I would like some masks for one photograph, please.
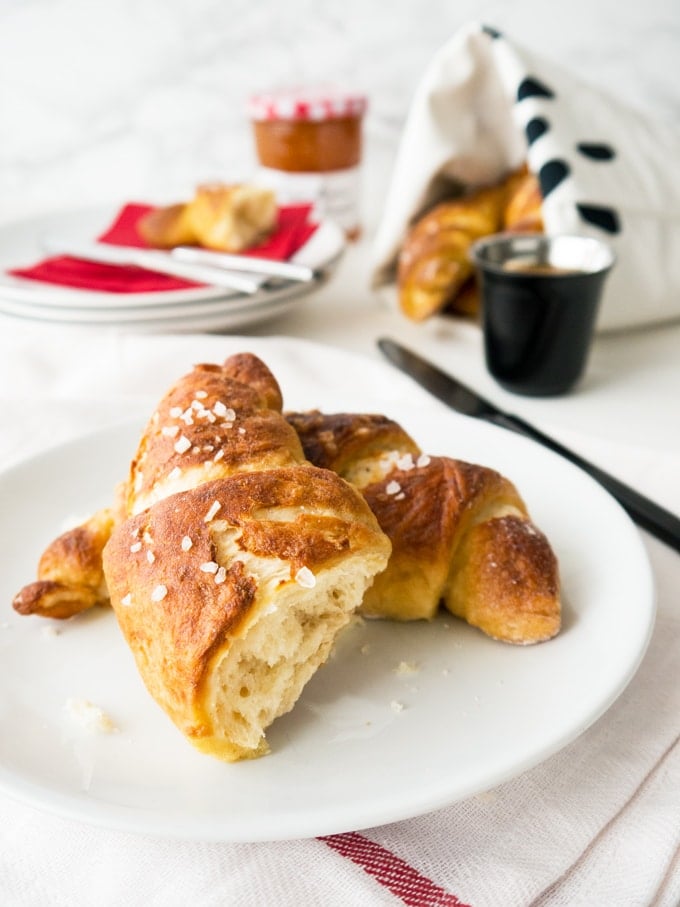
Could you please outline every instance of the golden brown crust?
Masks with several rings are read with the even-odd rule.
[[[558,563],[547,539],[533,524],[516,486],[495,470],[451,458],[419,456],[408,445],[414,441],[396,423],[379,416],[309,413],[287,413],[288,421],[298,429],[309,460],[339,470],[359,487],[393,548],[387,568],[377,576],[365,595],[361,610],[364,615],[402,620],[431,619],[442,605],[492,637],[516,644],[543,641],[559,631],[561,615]],[[398,456],[384,461],[382,471],[356,468],[364,463],[373,446],[381,447],[395,449]]]
[[[510,515],[473,525],[455,554],[450,581],[446,593],[446,606],[451,612],[492,637],[509,643],[526,644],[548,640],[559,632],[561,625],[561,610],[559,606],[559,581],[557,560],[547,539],[529,520]]]
[[[362,604],[363,613],[403,620],[434,617],[444,598],[457,547],[471,525],[489,514],[510,509],[525,513],[524,505],[513,485],[494,470],[449,458],[433,457],[408,470],[395,469],[381,481],[364,489],[363,494],[392,544],[392,554],[387,570],[377,577]]]
[[[116,488],[113,505],[52,542],[41,557],[37,582],[27,585],[13,600],[18,613],[65,619],[97,604],[108,605],[108,593],[102,567],[102,552],[114,525],[165,496],[199,481],[210,481],[255,466],[287,464],[303,461],[304,455],[296,434],[281,417],[282,397],[278,382],[266,365],[251,353],[240,353],[230,357],[221,365],[199,364],[167,393],[145,430],[130,468],[130,477]],[[189,447],[180,453],[174,448],[181,437],[186,437]],[[172,415],[176,406],[184,418]]]
[[[97,604],[108,604],[108,593],[102,567],[102,553],[115,521],[114,509],[106,508],[96,513],[83,524],[64,533],[54,540],[42,554],[38,567],[38,581],[25,586],[14,598],[13,607],[19,613],[25,615],[31,614],[60,619],[66,619]]]
[[[535,175],[525,168],[511,178],[504,210],[502,228],[507,231],[520,232],[543,232],[544,227],[542,215],[542,197],[539,182]]]
[[[394,453],[401,456],[409,453],[413,456],[419,456],[420,448],[398,423],[381,414],[357,414],[345,413],[325,414],[317,410],[303,412],[287,412],[286,417],[297,433],[301,441],[306,458],[317,466],[332,470],[347,479],[349,474],[355,474],[357,461],[369,461]],[[353,484],[359,484],[352,475]]]
[[[230,185],[215,183],[199,186],[194,197],[187,206],[187,216],[199,244],[207,248],[230,253],[239,253],[261,242],[276,227],[277,213],[276,196],[270,189],[246,184]]]
[[[289,465],[305,460],[302,448],[295,432],[279,414],[282,403],[279,385],[267,367],[251,354],[240,354],[227,360],[224,365],[200,364],[176,383],[164,396],[146,428],[130,468],[127,508],[128,513],[137,513],[168,494],[243,470]]]
[[[168,206],[152,209],[141,217],[137,226],[140,235],[148,245],[156,248],[167,249],[183,245],[191,245],[197,243],[197,238],[188,215],[187,205],[182,202]]]
[[[411,319],[417,321],[425,320],[453,303],[461,287],[472,277],[474,269],[469,253],[470,245],[479,238],[497,232],[501,224],[504,194],[504,187],[491,187],[476,191],[454,200],[441,203],[421,218],[407,234],[398,259],[398,278],[400,309]]]

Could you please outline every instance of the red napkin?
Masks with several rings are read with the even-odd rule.
[[[91,262],[66,256],[49,257],[31,267],[9,270],[12,275],[52,284],[110,293],[140,293],[187,289],[204,285],[133,266],[122,266]],[[314,233],[318,225],[309,220],[311,205],[280,207],[277,228],[262,244],[242,254],[284,261],[304,245]],[[99,242],[123,246],[148,247],[137,231],[138,221],[152,206],[132,203],[123,207],[109,228],[97,238]]]

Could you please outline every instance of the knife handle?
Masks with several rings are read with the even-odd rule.
[[[550,437],[515,415],[507,414],[495,414],[486,418],[495,424],[510,429],[536,441],[564,457],[579,467],[600,483],[622,506],[637,524],[680,553],[680,519],[672,513],[660,506]]]

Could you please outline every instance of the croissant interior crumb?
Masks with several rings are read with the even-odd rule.
[[[214,726],[219,727],[220,738],[196,739],[196,745],[226,760],[260,755],[268,750],[263,731],[275,718],[290,711],[308,680],[327,659],[339,631],[348,624],[364,591],[362,578],[347,571],[345,564],[318,574],[313,588],[303,588],[287,576],[288,589],[279,589],[275,606],[263,604],[253,610],[256,616],[240,638],[236,639],[210,674],[206,705]],[[283,580],[273,571],[266,584],[260,579],[259,595],[271,601],[265,587]]]

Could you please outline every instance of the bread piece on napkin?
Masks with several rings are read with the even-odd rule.
[[[557,559],[545,535],[533,524],[522,499],[514,484],[494,470],[451,458],[423,456],[415,442],[398,424],[380,416],[288,412],[287,417],[300,436],[308,459],[335,469],[359,487],[393,546],[388,565],[367,591],[360,609],[364,615],[402,620],[432,619],[442,603],[453,613],[490,636],[506,642],[524,644],[547,640],[559,631],[561,623],[560,589]]]
[[[194,245],[198,240],[188,213],[188,206],[183,203],[177,203],[169,206],[151,209],[140,218],[137,227],[139,233],[148,245],[155,248],[168,249],[184,245]]]
[[[276,197],[272,190],[252,184],[243,183],[235,184],[213,183],[199,186],[190,201],[152,209],[140,218],[137,231],[147,244],[155,248],[169,249],[183,245],[196,245],[227,253],[240,253],[262,242],[276,227],[278,212]]]
[[[211,249],[228,253],[239,253],[262,242],[276,226],[277,218],[276,196],[272,190],[254,185],[246,184],[227,185],[216,183],[200,186],[187,208],[187,217],[199,245]]]

